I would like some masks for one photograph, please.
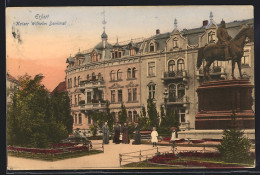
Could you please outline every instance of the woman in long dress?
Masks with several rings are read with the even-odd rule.
[[[114,127],[114,134],[113,143],[119,144],[120,142],[120,138],[119,140],[120,136],[120,126],[117,122],[116,125]]]
[[[135,122],[134,135],[134,141],[132,143],[133,145],[137,145],[141,144],[141,141],[140,128],[139,122]]]
[[[153,143],[153,147],[157,146],[158,140],[158,132],[156,131],[156,127],[153,127],[153,131],[151,133],[151,142]]]
[[[123,134],[122,135],[122,143],[127,144],[131,143],[130,142],[130,141],[128,133],[128,128],[127,123],[124,123],[124,125],[122,129]]]

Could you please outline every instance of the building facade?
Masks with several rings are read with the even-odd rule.
[[[113,45],[108,42],[108,37],[104,30],[101,36],[101,42],[96,45],[93,49],[77,53],[74,57],[70,56],[67,60],[68,65],[66,71],[66,83],[71,101],[72,111],[74,118],[74,129],[88,130],[93,121],[88,116],[88,111],[94,110],[101,111],[105,109],[104,99],[109,101],[112,114],[118,121],[118,114],[122,102],[125,105],[128,113],[128,121],[131,122],[137,120],[141,113],[142,106],[147,107],[147,98],[152,98],[159,113],[161,109],[176,113],[179,117],[181,131],[195,130],[195,116],[198,111],[198,99],[196,90],[203,78],[203,68],[197,69],[196,66],[198,53],[198,49],[206,45],[217,42],[216,34],[219,25],[214,20],[211,12],[209,21],[205,20],[200,28],[178,30],[177,20],[174,21],[173,31],[161,34],[160,30],[156,30],[155,35],[151,37],[137,40],[132,40],[119,45],[118,41]],[[244,55],[242,59],[242,72],[244,77],[249,78],[251,83],[254,84],[254,43],[248,41],[244,49]],[[210,74],[212,79],[231,79],[231,61],[215,61],[210,68]],[[255,25],[253,19],[241,21],[234,21],[225,25],[232,38],[236,36],[243,27]],[[235,74],[238,78],[238,71],[236,68]]]
[[[16,92],[14,91],[18,90],[19,86],[19,83],[17,79],[12,76],[8,73],[6,75],[6,89],[7,95],[6,93],[7,97],[7,105],[8,105],[12,103],[12,99],[11,99],[13,92]]]

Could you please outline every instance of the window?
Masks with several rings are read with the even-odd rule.
[[[132,101],[132,91],[130,87],[128,90],[128,100],[129,102]]]
[[[175,102],[176,100],[176,86],[173,84],[172,83],[169,87],[169,101],[171,102]]]
[[[150,46],[150,52],[154,52],[155,50],[154,43],[151,43]]]
[[[70,105],[72,105],[72,96],[68,97],[70,98]]]
[[[242,66],[249,66],[249,50],[248,49],[243,51],[245,52],[244,53],[242,58],[241,61]]]
[[[175,61],[174,60],[170,60],[168,63],[168,72],[174,72],[175,68]]]
[[[101,73],[98,73],[98,80],[101,81],[102,79]]]
[[[181,122],[185,122],[185,109],[179,109],[179,121]]]
[[[134,122],[138,120],[138,116],[137,111],[133,111],[133,120]]]
[[[79,102],[80,100],[81,102],[81,98],[79,93],[78,96],[78,104]]]
[[[87,74],[87,78],[86,76],[87,81],[89,81],[89,74]]]
[[[112,70],[110,73],[110,79],[111,81],[115,81],[115,72]]]
[[[96,80],[96,76],[94,72],[92,74],[92,81],[95,81]]]
[[[114,103],[115,101],[115,90],[111,90],[111,102]]]
[[[74,77],[74,88],[76,85],[76,77]]]
[[[77,95],[74,96],[75,101],[75,105],[77,105]]]
[[[177,88],[178,88],[178,98],[181,99],[185,96],[185,85],[183,84],[179,84]]]
[[[130,111],[128,111],[128,121],[131,122],[132,122],[132,112]]]
[[[208,33],[208,43],[214,43],[215,42],[214,35],[215,37],[215,32],[211,31]]]
[[[136,68],[134,68],[136,67],[132,68],[132,78],[136,78]]]
[[[91,103],[91,92],[87,92],[87,103]]]
[[[119,69],[117,72],[117,80],[122,80],[122,71]]]
[[[137,88],[133,88],[133,101],[137,101]]]
[[[127,71],[127,79],[130,79],[131,77],[131,68],[128,68]]]
[[[75,114],[75,119],[74,124],[77,124],[77,114]]]
[[[174,48],[178,48],[178,38],[174,38],[173,41],[173,46]]]
[[[91,118],[92,117],[88,116],[88,124],[91,124]]]
[[[68,79],[68,83],[67,87],[70,88],[70,79]]]
[[[122,102],[122,90],[118,90],[118,102]]]
[[[177,67],[178,71],[183,71],[184,69],[184,60],[183,59],[179,59],[177,63]]]
[[[155,76],[155,62],[149,62],[148,65],[148,76]]]
[[[155,85],[150,85],[148,86],[149,90],[149,98],[154,99],[155,97]]]
[[[135,55],[135,50],[134,49],[130,49],[130,56]]]
[[[78,87],[80,84],[80,76],[78,76]]]
[[[79,124],[82,124],[82,117],[80,113],[79,116]]]

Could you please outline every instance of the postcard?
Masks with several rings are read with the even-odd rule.
[[[203,6],[184,6],[108,6],[54,7],[6,7],[6,47],[7,125],[7,170],[80,170],[103,169],[191,169],[197,168],[208,169],[242,169],[255,167],[255,121],[254,56],[254,7],[249,5]]]

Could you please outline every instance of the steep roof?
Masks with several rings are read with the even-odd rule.
[[[19,84],[19,81],[8,73],[6,73],[6,79],[15,83]]]
[[[52,96],[55,92],[56,93],[66,92],[67,90],[66,86],[66,82],[64,81],[62,82],[60,82],[58,86],[51,92]]]

